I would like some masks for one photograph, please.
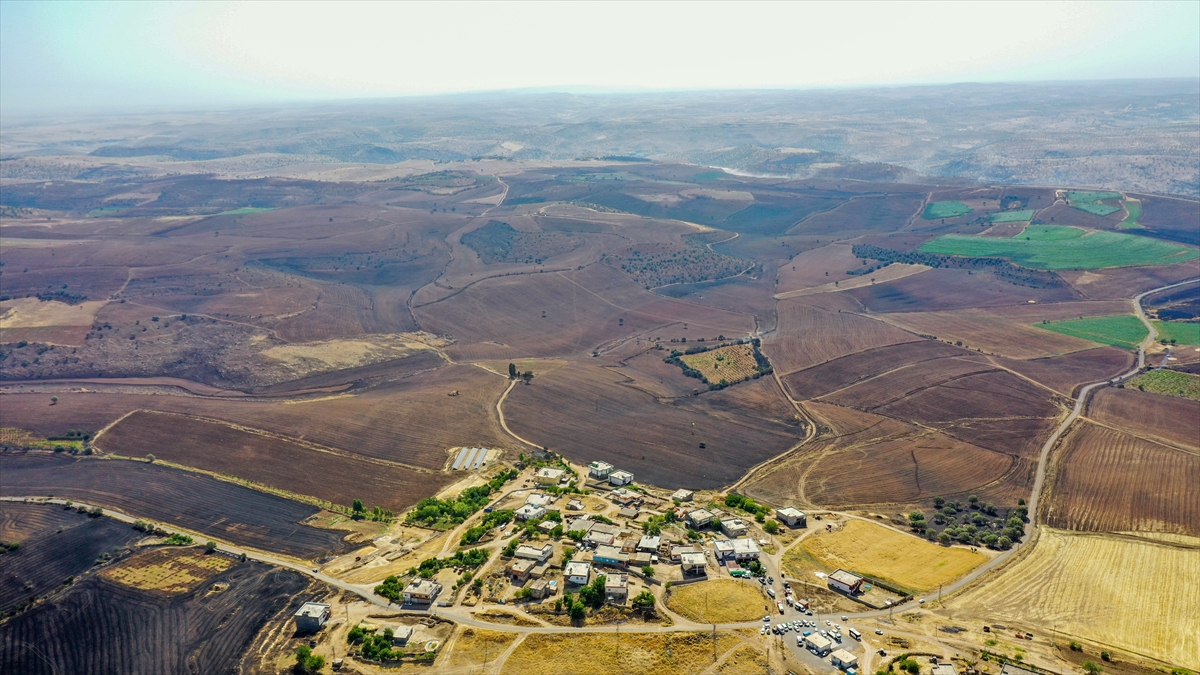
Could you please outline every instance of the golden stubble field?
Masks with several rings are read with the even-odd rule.
[[[567,672],[576,675],[612,675],[616,673],[654,673],[658,675],[693,675],[714,664],[714,651],[718,658],[740,644],[742,638],[734,631],[700,632],[581,634],[530,634],[518,645],[501,669],[502,675],[560,675]]]
[[[220,555],[207,555],[197,548],[181,549],[169,547],[149,551],[117,566],[106,569],[100,574],[104,577],[130,587],[173,595],[188,592],[205,580],[230,568],[234,563],[233,559]]]
[[[812,567],[814,562],[825,572],[831,572],[839,568],[876,578],[919,593],[960,578],[988,560],[988,556],[959,547],[945,547],[866,521],[849,519],[842,529],[828,534],[818,534],[808,538],[785,554],[784,565],[790,575],[799,578],[811,578],[804,568]]]
[[[757,584],[726,579],[716,579],[670,589],[666,604],[669,609],[688,619],[703,623],[729,623],[755,620],[762,616],[767,599]]]
[[[991,622],[1035,623],[1044,629],[1187,668],[1200,670],[1200,614],[1195,607],[1200,588],[1200,539],[1177,537],[1159,543],[1116,535],[1079,533],[1045,528],[1030,553],[987,583],[972,588],[950,602],[951,609]]]

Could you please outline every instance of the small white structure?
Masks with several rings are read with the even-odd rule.
[[[564,575],[568,583],[576,585],[585,585],[590,581],[591,569],[591,565],[586,562],[577,561],[567,562],[564,571]]]
[[[529,545],[519,545],[514,554],[516,558],[544,562],[552,556],[554,547],[550,544],[546,544],[540,548]]]
[[[652,553],[657,553],[661,543],[661,536],[651,536],[647,535],[640,538],[635,550]]]
[[[856,668],[858,661],[855,655],[844,649],[839,648],[831,653],[831,662],[834,666],[843,670],[847,670],[852,668]],[[938,675],[935,669],[934,675]]]
[[[864,579],[861,577],[845,570],[839,569],[827,577],[828,586],[832,589],[847,594],[852,594],[860,592]]]
[[[616,470],[609,474],[608,479],[610,484],[618,486],[622,486],[630,484],[634,481],[634,475],[629,472],[621,470]]]
[[[749,531],[749,525],[739,518],[720,519],[720,529],[727,537],[734,538],[745,536]]]
[[[672,500],[683,502],[689,502],[693,500],[694,496],[694,491],[683,489],[678,489],[672,496]]]
[[[775,515],[777,519],[791,527],[806,527],[806,517],[805,513],[793,507],[789,506],[784,508],[776,509]]]
[[[614,469],[613,465],[602,461],[594,461],[589,464],[589,477],[600,480],[607,480]]]
[[[514,517],[518,520],[531,520],[542,517],[546,513],[547,509],[543,506],[539,506],[534,504],[526,504],[515,510]]]
[[[686,515],[686,520],[692,527],[697,529],[709,525],[714,517],[712,513],[705,509],[697,509],[690,512]]]
[[[561,469],[546,467],[538,469],[534,476],[534,481],[539,484],[550,485],[558,485],[566,474],[565,470]]]
[[[314,632],[318,630],[327,622],[330,617],[331,611],[331,606],[327,604],[312,602],[305,602],[294,615],[294,619],[297,630],[303,632]]]
[[[412,636],[414,631],[414,627],[409,625],[400,625],[392,628],[392,645],[398,647],[406,646]]]
[[[409,583],[403,590],[403,597],[405,604],[431,604],[436,598],[442,589],[441,585],[430,580],[424,579],[419,579]]]

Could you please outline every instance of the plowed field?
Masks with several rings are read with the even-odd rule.
[[[824,309],[816,305],[794,300],[779,302],[777,332],[768,338],[764,347],[778,371],[786,374],[860,351],[900,343],[921,340],[917,336],[876,320],[845,311]]]
[[[1084,423],[1072,431],[1064,443],[1064,450],[1058,462],[1046,519],[1051,526],[1077,530],[1126,532],[1161,532],[1200,536],[1200,467],[1200,453],[1184,451],[1090,423]]]
[[[1197,421],[1200,417],[1200,402],[1180,398],[1163,396],[1131,389],[1103,388],[1095,392],[1089,402],[1087,413],[1088,417],[1104,424],[1115,427],[1130,433],[1193,451],[1200,451],[1200,434],[1197,430]]]

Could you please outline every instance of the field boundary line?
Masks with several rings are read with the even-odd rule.
[[[1079,419],[1087,423],[1136,438],[1177,452],[1181,452],[1186,455],[1194,455],[1200,458],[1200,450],[1193,448],[1181,447],[1163,439],[1147,436],[1119,427],[1115,427],[1083,414],[1079,416]]]

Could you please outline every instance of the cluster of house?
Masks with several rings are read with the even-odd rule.
[[[601,461],[594,461],[589,464],[589,477],[601,481],[606,481],[610,484],[619,487],[630,484],[634,481],[634,477],[632,473],[614,468],[611,464]]]

